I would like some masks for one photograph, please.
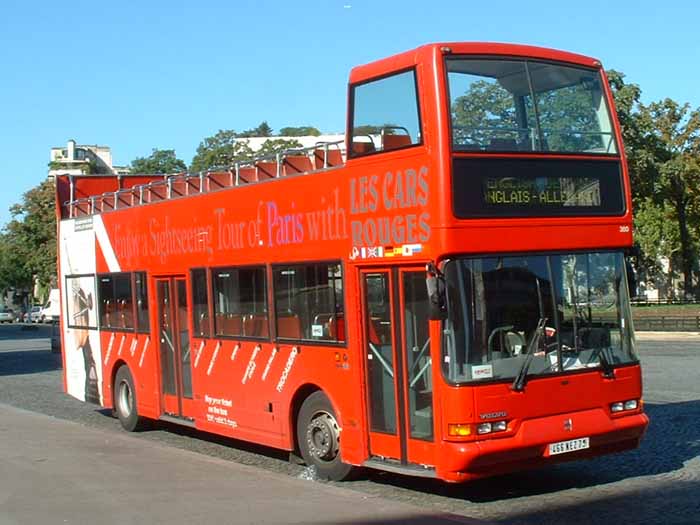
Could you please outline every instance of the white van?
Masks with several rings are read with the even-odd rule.
[[[41,322],[46,323],[58,322],[60,314],[60,297],[58,289],[51,289],[48,300],[41,311],[40,318]]]

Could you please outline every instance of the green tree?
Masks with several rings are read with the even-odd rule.
[[[634,210],[634,236],[637,250],[635,250],[637,262],[636,266],[640,275],[644,280],[663,284],[667,291],[669,298],[673,298],[674,292],[673,282],[678,275],[678,270],[680,263],[680,240],[678,224],[674,216],[674,211],[668,203],[658,203],[650,196],[636,204]],[[667,258],[669,265],[668,270],[661,265],[661,258]]]
[[[655,158],[660,154],[660,146],[654,136],[654,123],[647,115],[640,111],[641,103],[641,90],[639,85],[626,83],[624,74],[611,69],[607,74],[614,99],[618,119],[620,123],[631,182],[632,194],[635,205],[658,193],[655,188],[656,174]]]
[[[298,141],[293,139],[286,139],[272,138],[274,139],[269,139],[264,142],[259,150],[255,152],[255,156],[267,156],[282,152],[286,150],[297,148],[301,148],[302,144]]]
[[[657,178],[656,184],[664,201],[672,207],[675,219],[678,225],[681,265],[684,281],[684,290],[686,297],[695,294],[693,274],[697,271],[697,228],[700,223],[700,109],[691,110],[689,104],[680,104],[668,98],[641,108],[642,114],[654,122],[653,138],[658,146],[658,154],[655,159]]]
[[[269,137],[273,135],[273,130],[266,121],[262,121],[257,127],[247,130],[236,135],[239,137]]]
[[[30,288],[32,283],[32,274],[25,265],[21,255],[16,248],[18,244],[15,238],[7,232],[0,233],[0,293],[3,297],[10,288]]]
[[[678,268],[683,275],[685,295],[698,294],[693,285],[697,269],[698,228],[700,224],[700,109],[691,110],[688,104],[679,104],[669,98],[646,105],[640,102],[641,90],[637,85],[624,83],[624,74],[611,70],[608,75],[614,96],[627,156],[635,208],[635,241],[641,250],[640,261],[652,268],[652,260],[667,256],[673,268]]]
[[[206,138],[201,142],[191,163],[190,170],[195,172],[202,171],[216,167],[229,167],[238,161],[251,159],[254,155],[252,150],[248,145],[246,141],[236,140],[241,137],[233,130],[219,130],[215,135]]]
[[[284,127],[279,130],[279,136],[287,136],[291,137],[302,136],[319,136],[322,134],[320,130],[312,126],[300,126],[298,127]]]
[[[25,193],[21,203],[13,205],[10,209],[13,218],[5,227],[0,237],[0,288],[6,289],[10,287],[21,288],[29,288],[33,285],[32,278],[36,275],[42,285],[47,286],[56,280],[56,229],[55,204],[55,184],[47,180]]]
[[[148,157],[138,157],[131,162],[131,172],[142,174],[171,174],[186,171],[187,169],[186,163],[177,157],[175,151],[171,149],[167,150],[154,149]]]

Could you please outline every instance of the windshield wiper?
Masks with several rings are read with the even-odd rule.
[[[512,384],[511,389],[514,391],[519,392],[523,390],[524,388],[528,371],[540,339],[543,333],[547,318],[541,317],[526,349],[526,356],[520,369]]]
[[[603,377],[611,379],[615,379],[614,368],[607,355],[606,354],[605,349],[601,347],[598,352],[598,356],[602,371]]]

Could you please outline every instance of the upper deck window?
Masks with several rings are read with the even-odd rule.
[[[350,156],[358,156],[416,145],[422,143],[415,72],[411,70],[356,85],[352,89],[353,120],[351,124],[352,134],[352,142]]]
[[[599,154],[617,154],[612,124],[603,89],[601,75],[597,70],[553,64],[538,61],[458,58],[447,60],[453,145],[456,151],[545,152]]]

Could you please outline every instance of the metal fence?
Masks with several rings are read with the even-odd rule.
[[[634,306],[646,306],[669,305],[696,305],[700,306],[700,301],[695,300],[679,299],[667,299],[663,298],[655,299],[647,299],[644,297],[636,297],[631,300],[631,304]]]
[[[634,326],[636,331],[700,331],[700,316],[658,316],[654,317],[634,317]]]

